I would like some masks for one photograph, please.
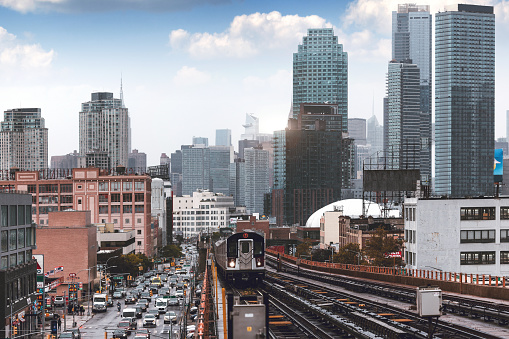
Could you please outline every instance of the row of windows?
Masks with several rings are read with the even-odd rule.
[[[137,218],[137,224],[141,224],[142,223],[142,219],[141,218]],[[129,224],[130,223],[130,219],[125,219],[125,224]],[[113,223],[116,224],[118,223],[118,219],[114,218],[116,219],[113,219]],[[103,224],[107,222],[107,220],[105,219],[101,219],[101,223],[103,223]],[[141,234],[141,232],[142,231],[138,230],[138,234]]]
[[[110,209],[112,214],[116,213],[120,213],[121,209],[121,205],[111,205],[111,209],[107,206],[99,206],[99,214],[108,214]],[[123,205],[122,208],[123,213],[132,213],[133,209],[133,205]],[[144,213],[144,205],[134,205],[134,209],[135,213]]]
[[[57,184],[40,184],[42,185],[38,185],[39,189],[39,193],[71,193],[73,192],[73,188],[72,184],[60,184],[60,192],[59,189],[59,185]],[[27,188],[28,193],[37,193],[37,185],[28,185]]]
[[[132,202],[133,200],[133,194],[131,193],[122,193],[124,194],[116,193],[112,193],[111,196],[111,202],[121,202],[121,198],[122,198],[122,202]],[[134,196],[134,201],[137,202],[144,202],[144,193],[135,193]],[[108,203],[109,201],[109,195],[107,194],[99,194],[99,202],[102,203]]]
[[[460,233],[460,243],[495,243],[495,230],[462,230]],[[507,231],[506,229],[502,231]]]
[[[15,253],[10,255],[1,256],[0,269],[4,270],[9,268],[10,267],[15,267],[15,266],[29,262],[32,258],[32,250],[26,250],[28,251],[23,251]]]
[[[13,230],[9,230],[1,231],[0,238],[0,252],[6,252],[33,246],[35,245],[35,233],[31,227],[29,228],[21,228]]]
[[[99,186],[98,187],[99,191],[110,191],[110,185],[111,187],[111,191],[121,191],[121,187],[123,192],[124,191],[132,191],[133,189],[133,182],[129,181],[125,181],[127,182],[99,182]],[[145,187],[144,182],[140,181],[135,181],[134,184],[134,190],[137,191],[144,191]]]
[[[4,227],[30,224],[32,221],[32,205],[1,205],[0,210],[1,214],[0,219],[0,226]]]
[[[495,207],[465,207],[460,209],[460,219],[463,220],[495,220],[496,215],[495,211]]]
[[[486,252],[460,252],[460,265],[481,265],[496,264],[496,251],[488,251]],[[509,251],[500,251],[500,264],[509,264]]]

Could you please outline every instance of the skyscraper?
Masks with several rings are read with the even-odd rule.
[[[227,196],[230,195],[230,164],[233,163],[234,155],[233,146],[209,146],[210,162],[209,166],[210,174],[211,186],[208,188],[215,193],[221,193]]]
[[[484,195],[493,193],[494,112],[495,76],[495,18],[492,6],[483,6],[459,4],[445,8],[447,11],[436,14],[435,41],[435,78],[435,108],[436,112],[435,125],[436,144],[435,154],[436,172],[435,193],[455,197]]]
[[[212,181],[211,183],[210,168],[210,149],[202,144],[198,145],[188,146],[185,145],[181,147],[182,155],[182,195],[193,195],[194,192],[200,189],[203,190],[207,190],[211,189]]]
[[[216,136],[215,145],[218,146],[232,146],[231,135],[231,130],[229,129],[217,129],[216,132]]]
[[[83,103],[79,115],[79,144],[81,157],[88,154],[105,152],[110,159],[109,163],[111,166],[128,165],[128,155],[130,151],[130,120],[128,110],[124,105],[122,99],[114,99],[113,93],[105,92],[99,92],[91,94],[91,101]]]
[[[389,169],[421,169],[421,164],[420,160],[421,156],[420,142],[421,136],[420,121],[420,99],[419,70],[417,66],[409,61],[405,62],[393,61],[389,63],[389,69],[387,79],[388,117],[387,135],[386,138],[387,142],[385,151],[387,164]],[[426,172],[426,183],[429,177],[426,166],[422,172]]]
[[[431,126],[432,120],[431,103],[432,55],[432,17],[429,12],[429,5],[400,4],[397,11],[392,12],[392,61],[415,64],[419,71],[419,97],[418,108],[420,112],[416,118],[420,119],[420,126],[416,126],[412,117],[412,126],[401,125],[404,131],[408,128],[417,129],[419,135],[414,135],[418,140],[418,152],[414,150],[415,162],[419,164],[422,184],[430,185],[431,179]],[[404,73],[412,72],[407,66],[400,69]],[[387,131],[390,125],[388,117],[388,123],[384,122],[384,127]],[[388,140],[392,148],[394,144],[384,136],[386,143]],[[415,96],[415,88],[412,84],[412,92]],[[395,103],[387,103],[393,108]],[[406,96],[408,105],[408,95],[400,92]],[[416,109],[412,103],[412,110]],[[392,98],[396,99],[393,93]],[[394,112],[390,113],[394,117]]]
[[[303,38],[303,43],[298,46],[298,52],[293,54],[293,118],[297,119],[300,112],[300,105],[303,103],[326,103],[338,105],[338,113],[342,118],[342,132],[347,132],[348,118],[348,58],[347,53],[343,51],[343,45],[338,43],[338,37],[334,35],[333,28],[320,28],[316,29],[308,29],[308,35]]]
[[[384,134],[384,126],[380,125],[375,115],[372,115],[367,121],[367,143],[370,148],[369,154],[375,154],[382,151],[384,142],[383,138]]]
[[[356,145],[365,145],[366,143],[366,119],[358,118],[352,118],[348,119],[348,133],[350,138],[353,139]]]
[[[269,151],[263,150],[260,146],[259,148],[248,148],[244,150],[245,158],[245,163],[244,167],[245,173],[244,177],[245,187],[244,191],[245,197],[245,205],[248,211],[252,213],[257,213],[264,214],[264,195],[270,191],[269,178]]]
[[[142,152],[140,152],[136,149],[135,149],[130,153],[128,155],[128,163],[127,167],[132,171],[136,173],[145,173],[147,169],[147,158],[146,153]]]
[[[18,108],[4,111],[4,120],[1,124],[0,137],[0,165],[1,170],[8,170],[14,167],[24,170],[38,170],[48,168],[48,130],[45,126],[45,119],[41,117],[41,108]]]

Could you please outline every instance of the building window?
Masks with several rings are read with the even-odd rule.
[[[2,205],[1,207],[1,211],[0,226],[6,227],[7,225],[8,227],[8,206],[6,205]]]
[[[9,250],[16,250],[17,248],[17,230],[10,230],[9,233]]]
[[[8,267],[8,256],[2,256],[1,259],[1,265],[0,265],[2,270],[6,270]]]
[[[8,231],[1,231],[1,252],[7,252],[8,250]]]
[[[111,202],[120,202],[120,194],[118,193],[114,193],[116,194],[111,194]]]
[[[14,267],[16,266],[17,258],[16,254],[11,254],[10,257],[10,267]]]
[[[144,194],[142,193],[135,193],[135,202],[144,202]]]
[[[118,205],[111,205],[111,211],[112,215],[114,213],[120,213],[120,206]]]
[[[480,265],[495,264],[495,254],[494,250],[489,252],[461,252],[460,255],[460,264],[463,265]]]
[[[24,252],[19,252],[18,255],[18,265],[23,264],[25,261],[25,252],[23,251]]]
[[[509,207],[500,207],[500,219],[507,220],[509,219]]]
[[[500,263],[503,264],[509,264],[509,251],[501,251],[500,254]]]
[[[140,218],[138,218],[137,221],[138,224],[141,224],[142,223],[142,219]]]
[[[72,193],[73,191],[72,184],[61,184],[60,187],[60,192],[63,193]]]
[[[137,245],[140,246],[141,246],[142,241],[141,243],[141,241],[137,241]]]
[[[64,195],[66,196],[61,196],[61,203],[72,203],[73,201],[73,196],[71,195]]]
[[[36,185],[28,185],[27,188],[28,193],[36,193]]]
[[[463,243],[494,243],[495,241],[495,230],[462,230],[460,233],[460,242]]]
[[[99,206],[99,214],[108,214],[108,206]]]
[[[123,202],[132,202],[132,194],[130,193],[126,193],[128,194],[123,194]]]
[[[137,230],[137,234],[140,235],[142,234],[142,231],[141,230]]]
[[[460,209],[460,216],[461,220],[495,220],[495,207],[465,207]]]
[[[24,228],[20,228],[19,230],[18,228],[18,248],[21,249],[25,247],[25,230]]]
[[[18,225],[24,225],[26,224],[25,219],[25,205],[18,205],[17,210],[18,216],[17,214],[17,219]]]
[[[98,185],[98,190],[101,191],[108,191],[109,189],[109,182],[99,182]]]
[[[132,182],[123,182],[123,191],[132,191]]]
[[[135,213],[144,213],[144,205],[135,205]]]
[[[500,231],[500,242],[509,242],[509,229],[503,229],[501,230]]]
[[[108,201],[108,194],[99,194],[99,203],[107,203]]]
[[[113,219],[113,223],[116,224],[118,223],[118,220],[117,219]]]
[[[111,185],[111,191],[120,191],[121,187],[120,184],[122,183],[118,182],[112,182]]]
[[[144,191],[145,189],[145,183],[141,181],[136,181],[135,184],[135,191]]]
[[[9,205],[9,226],[16,226],[17,224],[17,205]]]
[[[125,224],[129,224],[130,223],[130,219],[125,219]]]
[[[123,208],[123,213],[132,213],[132,205],[124,205]]]

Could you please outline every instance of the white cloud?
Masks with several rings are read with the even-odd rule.
[[[178,86],[190,86],[201,85],[207,83],[211,79],[210,75],[197,69],[193,67],[184,66],[178,71],[173,79],[174,84]]]
[[[49,5],[61,4],[65,2],[65,0],[0,0],[0,5],[20,12],[24,13],[36,10],[40,6],[51,4]]]
[[[22,44],[17,41],[16,36],[7,32],[4,28],[0,27],[0,65],[11,66],[19,66],[23,68],[47,68],[51,63],[55,54],[53,50],[46,51],[38,44]]]
[[[277,10],[269,13],[257,13],[235,17],[226,31],[218,33],[196,33],[192,34],[182,29],[172,31],[169,36],[170,46],[176,50],[182,50],[197,58],[225,57],[242,58],[257,55],[263,51],[280,50],[294,50],[296,45],[301,41],[308,28],[325,27],[332,26],[325,19],[315,15],[303,17],[296,15],[290,15],[282,16]]]

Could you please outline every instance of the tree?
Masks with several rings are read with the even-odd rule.
[[[311,252],[311,253],[313,260],[313,261],[317,261],[322,262],[329,261],[331,258],[331,253],[332,253],[330,249],[316,249]]]
[[[303,255],[310,256],[311,251],[310,250],[311,248],[310,243],[308,239],[306,239],[303,243],[299,244],[296,248],[296,257],[299,258]]]
[[[382,228],[378,228],[368,241],[367,239],[365,252],[372,264],[376,266],[385,266],[387,267],[397,265],[401,265],[402,258],[390,258],[386,257],[389,253],[401,251],[402,243],[400,239],[395,239],[391,236],[388,236],[388,232]]]
[[[333,261],[337,263],[348,264],[355,264],[362,263],[362,252],[358,243],[349,243],[346,245],[341,247],[335,255]],[[360,252],[360,258],[358,257]]]
[[[125,274],[127,273],[133,276],[152,267],[153,263],[145,254],[138,253],[136,254],[131,254],[123,255],[117,258],[114,258],[109,261],[109,266],[117,266],[115,267],[111,267],[108,271],[112,274]],[[139,270],[139,267],[142,267],[142,271]]]
[[[170,257],[177,258],[182,256],[182,250],[180,246],[176,245],[167,245],[163,247],[162,247],[160,251],[160,256],[163,257]]]

